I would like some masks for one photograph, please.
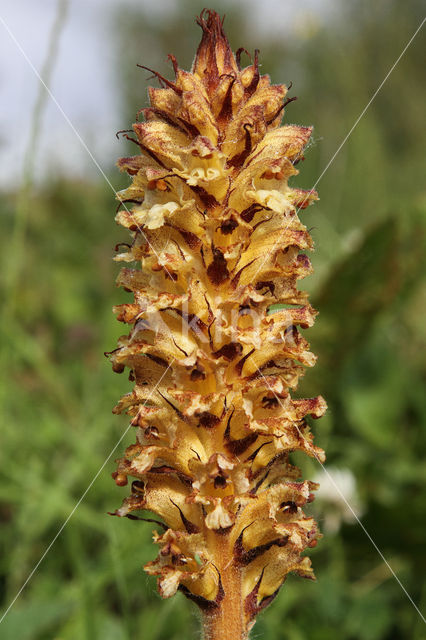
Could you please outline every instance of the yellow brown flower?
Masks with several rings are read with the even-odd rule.
[[[118,275],[118,284],[134,294],[133,302],[114,307],[118,319],[132,327],[109,355],[115,372],[129,368],[135,388],[121,399],[114,411],[128,413],[136,430],[136,442],[127,449],[114,475],[118,486],[133,478],[131,493],[114,515],[135,518],[138,511],[152,511],[159,522],[153,539],[160,549],[158,558],[144,567],[149,574],[157,576],[161,595],[168,598],[179,589],[204,611],[206,638],[246,638],[257,613],[271,602],[290,572],[313,579],[310,561],[303,551],[315,545],[319,535],[317,524],[302,510],[313,498],[314,483],[300,480],[300,471],[290,463],[290,454],[297,450],[323,461],[323,451],[315,446],[305,416],[320,417],[327,407],[322,397],[295,400],[291,395],[306,367],[314,366],[316,360],[300,330],[312,326],[316,314],[305,292],[297,288],[298,280],[311,273],[310,261],[303,251],[312,249],[312,239],[296,213],[318,198],[316,193],[288,186],[311,135],[311,127],[280,125],[288,99],[286,85],[272,85],[268,76],[259,74],[257,51],[249,67],[240,68],[240,51],[233,55],[218,15],[208,10],[197,19],[204,32],[190,73],[179,68],[173,55],[174,81],[158,76],[162,88],[149,88],[150,106],[143,110],[144,121],[134,124],[134,140],[141,154],[120,159],[118,166],[132,177],[130,186],[118,194],[123,207],[117,215],[117,222],[130,230],[133,242],[115,258],[128,264]],[[283,305],[271,314],[271,305]]]

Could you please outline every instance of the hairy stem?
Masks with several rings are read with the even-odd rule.
[[[215,559],[217,568],[221,576],[223,592],[223,599],[220,604],[213,608],[209,609],[203,613],[204,633],[204,640],[245,640],[248,636],[243,613],[242,582],[242,576],[241,569],[235,564],[229,536],[212,532],[210,539],[211,548]]]

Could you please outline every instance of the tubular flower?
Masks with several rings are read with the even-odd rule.
[[[129,368],[135,389],[122,398],[113,412],[127,412],[136,431],[136,443],[128,448],[113,475],[119,486],[133,478],[131,493],[114,515],[136,519],[134,512],[148,510],[158,517],[154,541],[159,547],[159,557],[144,568],[157,578],[162,597],[172,596],[178,589],[200,606],[204,615],[206,638],[246,638],[257,614],[273,600],[290,571],[313,580],[310,559],[301,553],[316,544],[319,534],[315,521],[302,510],[313,498],[314,482],[300,480],[300,471],[289,462],[290,453],[299,450],[322,461],[325,454],[314,444],[305,416],[320,417],[326,409],[324,398],[295,399],[291,395],[305,369],[315,364],[315,358],[298,329],[312,326],[316,313],[296,283],[311,272],[310,260],[301,251],[312,248],[312,239],[296,213],[318,198],[316,193],[288,186],[310,137],[312,128],[280,124],[286,104],[286,85],[272,85],[268,76],[259,74],[257,51],[252,64],[241,70],[240,51],[233,55],[217,14],[207,10],[197,20],[203,32],[191,73],[179,68],[173,55],[174,82],[158,76],[163,88],[149,88],[150,107],[143,109],[144,121],[132,125],[140,155],[120,159],[118,165],[132,177],[131,185],[117,195],[126,207],[117,213],[117,222],[130,230],[132,241],[115,259],[129,263],[118,275],[118,284],[134,294],[134,302],[114,307],[119,320],[132,326],[129,334],[119,339],[118,348],[109,354],[115,372]],[[282,305],[271,314],[270,306]]]

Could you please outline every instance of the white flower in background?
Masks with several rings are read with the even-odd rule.
[[[316,502],[320,504],[324,518],[323,529],[328,532],[335,533],[340,529],[342,521],[349,524],[354,523],[363,514],[363,506],[357,490],[355,475],[348,469],[341,469],[333,467],[324,468],[315,476],[314,481],[320,484],[319,488],[316,495]]]

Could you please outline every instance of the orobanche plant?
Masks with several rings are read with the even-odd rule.
[[[311,134],[311,128],[280,124],[288,100],[286,85],[271,85],[269,77],[259,73],[257,51],[250,67],[240,68],[241,49],[233,55],[217,13],[204,10],[197,22],[204,32],[190,73],[179,68],[176,59],[170,55],[175,74],[173,82],[156,74],[163,88],[149,88],[150,107],[141,110],[145,120],[133,126],[140,155],[120,159],[118,166],[132,177],[131,185],[118,195],[123,206],[116,220],[130,231],[133,240],[116,259],[142,267],[124,267],[117,283],[133,293],[135,301],[114,307],[119,320],[132,326],[129,334],[119,339],[118,348],[109,354],[115,371],[129,367],[134,389],[122,398],[114,412],[127,411],[136,430],[136,443],[127,449],[113,476],[120,487],[133,478],[131,493],[114,515],[136,519],[135,511],[147,510],[156,514],[154,540],[159,547],[159,557],[145,566],[146,573],[158,576],[159,593],[167,599],[179,590],[201,607],[206,640],[246,639],[258,613],[272,601],[290,572],[312,579],[311,563],[304,550],[315,545],[320,535],[315,521],[303,512],[304,505],[312,501],[315,483],[300,480],[300,472],[288,459],[297,450],[323,461],[323,452],[315,446],[305,416],[320,417],[326,409],[323,398],[294,399],[290,396],[305,368],[315,365],[315,358],[298,329],[312,326],[316,313],[296,283],[312,271],[308,257],[301,251],[312,248],[312,239],[296,213],[317,198],[316,193],[288,186]]]

